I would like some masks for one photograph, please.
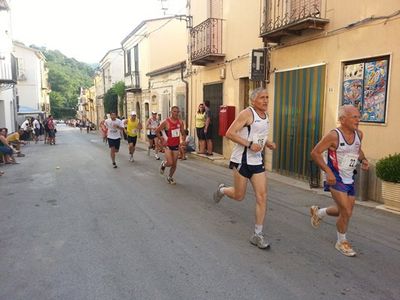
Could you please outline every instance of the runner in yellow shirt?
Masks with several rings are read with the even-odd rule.
[[[137,136],[139,132],[142,128],[141,122],[137,119],[137,115],[135,111],[131,111],[131,117],[124,121],[124,126],[125,124],[127,125],[126,130],[126,132],[128,140],[128,148],[130,157],[129,160],[130,162],[134,162],[133,155],[135,151],[135,148],[137,140]]]

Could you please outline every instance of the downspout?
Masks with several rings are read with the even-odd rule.
[[[188,129],[188,125],[189,109],[189,85],[188,81],[185,80],[183,75],[185,64],[186,63],[181,63],[181,79],[182,81],[185,85],[185,89],[186,97],[185,102],[186,100],[186,113],[185,124],[185,128]]]

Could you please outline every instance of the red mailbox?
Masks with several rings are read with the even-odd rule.
[[[226,133],[230,125],[231,125],[235,118],[235,106],[230,106],[222,105],[221,107],[220,105],[219,118],[219,128],[218,132],[220,136],[225,136]]]

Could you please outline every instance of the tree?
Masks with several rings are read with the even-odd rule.
[[[122,81],[118,81],[120,82],[115,83],[112,88],[113,88],[118,97],[118,105],[121,115],[125,115],[126,118],[127,116],[127,112],[124,108],[125,98],[125,91],[126,87],[124,82]]]
[[[103,101],[104,109],[106,113],[110,113],[113,112],[118,113],[118,96],[113,88],[110,88],[104,96]]]

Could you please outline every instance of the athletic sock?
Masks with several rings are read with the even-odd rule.
[[[225,187],[221,187],[219,190],[221,193],[225,195],[224,193]]]
[[[346,233],[343,233],[343,234],[339,232],[337,232],[337,241],[340,243],[346,240]]]
[[[256,223],[255,228],[255,232],[256,234],[260,234],[261,233],[263,229],[263,225],[257,225]]]
[[[322,208],[318,210],[317,214],[320,219],[321,219],[327,215],[327,208]]]

